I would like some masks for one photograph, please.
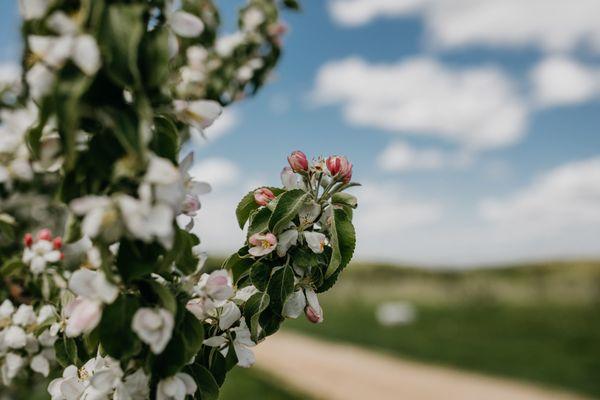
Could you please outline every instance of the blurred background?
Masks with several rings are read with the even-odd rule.
[[[355,179],[362,183],[356,217],[358,244],[354,262],[342,276],[339,286],[322,297],[326,321],[318,327],[296,320],[285,329],[322,340],[349,343],[377,354],[509,379],[546,388],[540,399],[562,390],[600,399],[600,249],[600,0],[306,0],[301,14],[286,15],[290,30],[285,39],[285,55],[271,82],[257,97],[228,108],[217,123],[193,143],[197,161],[192,174],[213,184],[213,193],[206,196],[196,225],[213,267],[243,242],[232,211],[243,194],[259,185],[276,184],[287,154],[299,148],[310,156],[343,154],[355,164]],[[279,399],[311,398],[310,388],[264,370],[258,370],[236,371],[222,398]],[[13,71],[20,56],[19,21],[16,2],[4,2],[0,14],[0,77]],[[224,10],[225,30],[234,25],[234,11],[241,1],[218,1]],[[306,367],[306,383],[319,373]],[[397,398],[422,398],[400,392]]]

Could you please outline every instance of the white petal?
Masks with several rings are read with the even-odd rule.
[[[296,245],[298,237],[298,231],[295,229],[291,229],[284,232],[278,237],[277,252],[278,256],[283,257],[285,256],[290,247]]]
[[[167,185],[178,181],[181,179],[181,175],[177,167],[176,167],[167,159],[152,155],[150,157],[146,173],[144,178],[147,182],[155,184]]]
[[[203,341],[203,344],[209,347],[219,347],[227,343],[229,341],[223,336],[213,336]]]
[[[186,373],[177,373],[176,376],[178,378],[183,382],[185,386],[186,394],[190,395],[194,395],[197,389],[197,385],[193,378],[188,374]]]
[[[189,38],[195,37],[201,34],[204,29],[204,24],[201,19],[194,15],[184,11],[176,11],[170,15],[170,21],[171,29],[179,36]]]
[[[38,354],[31,359],[30,366],[32,370],[39,373],[45,377],[47,377],[49,373],[49,361],[43,356],[44,355]]]
[[[240,344],[234,343],[234,348],[236,355],[238,359],[238,363],[237,365],[244,368],[249,368],[256,362],[254,354],[251,350]]]
[[[285,303],[283,308],[282,315],[289,318],[296,318],[300,316],[303,312],[306,305],[306,299],[304,294],[302,290],[298,290],[288,297]]]
[[[241,318],[241,311],[234,302],[228,302],[222,309],[221,314],[219,320],[219,327],[222,331],[228,329]]]
[[[90,35],[81,35],[76,38],[71,57],[76,65],[87,75],[92,75],[97,72],[101,65],[100,52],[95,39]]]
[[[44,16],[50,4],[50,0],[19,0],[19,8],[21,14],[25,20],[38,19]]]
[[[307,244],[311,250],[315,253],[319,254],[323,252],[325,244],[327,239],[325,235],[321,233],[317,232],[313,232],[306,231],[304,234]]]

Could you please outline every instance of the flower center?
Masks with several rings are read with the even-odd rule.
[[[271,243],[270,242],[266,240],[262,240],[261,243],[262,248],[267,249],[271,247]]]

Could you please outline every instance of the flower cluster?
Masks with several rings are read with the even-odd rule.
[[[56,310],[52,305],[44,305],[36,312],[31,305],[22,304],[16,308],[11,301],[7,299],[0,306],[0,362],[1,382],[5,385],[9,385],[14,378],[24,369],[28,368],[32,371],[45,377],[49,376],[51,364],[55,359],[54,345],[57,339]]]
[[[211,188],[189,175],[194,155],[179,156],[190,136],[209,127],[220,116],[224,105],[257,91],[266,81],[279,56],[284,26],[279,19],[280,7],[297,8],[295,0],[250,0],[240,11],[238,31],[225,36],[219,34],[219,14],[211,0],[100,0],[75,2],[59,0],[20,0],[24,33],[23,77],[18,94],[0,85],[0,280],[0,365],[3,387],[47,376],[52,400],[92,399],[182,399],[217,393],[229,370],[235,366],[249,367],[255,362],[251,348],[278,329],[285,318],[295,318],[304,313],[311,323],[324,321],[317,294],[330,288],[351,259],[355,242],[352,214],[357,200],[345,190],[352,187],[352,164],[339,155],[311,161],[299,150],[288,157],[289,165],[281,172],[282,188],[260,187],[245,196],[235,212],[241,229],[247,226],[247,242],[218,269],[205,267],[199,239],[192,229],[200,209],[200,197]]]

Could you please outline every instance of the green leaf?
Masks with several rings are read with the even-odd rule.
[[[252,213],[260,207],[256,202],[254,198],[254,191],[251,191],[243,197],[236,207],[236,216],[240,229],[243,229],[246,222]]]
[[[101,35],[103,39],[100,43],[102,52],[102,57],[111,78],[123,87],[133,87],[141,84],[141,77],[138,65],[138,52],[140,48],[140,43],[145,30],[145,21],[144,14],[147,9],[147,5],[139,4],[112,4],[107,8],[106,19],[102,25],[104,29]]]
[[[284,304],[289,295],[294,291],[294,273],[292,267],[286,266],[274,272],[269,282],[267,292],[270,298],[270,308],[278,314],[280,314]]]
[[[154,302],[159,301],[161,306],[169,311],[175,315],[177,311],[177,301],[174,295],[168,287],[162,284],[151,278],[142,281],[136,282],[140,287],[143,294],[144,292],[149,293],[152,298],[151,301]]]
[[[272,213],[270,209],[265,207],[252,214],[249,225],[248,230],[247,236],[249,237],[256,233],[260,233],[267,230],[270,217]]]
[[[354,228],[345,211],[338,209],[334,209],[333,219],[330,230],[331,235],[330,240],[332,251],[331,259],[325,274],[326,279],[345,268],[352,258],[356,242],[356,236]]]
[[[300,5],[298,1],[296,0],[283,0],[283,2],[284,6],[291,10],[298,11],[300,10]]]
[[[335,193],[332,197],[332,203],[335,204],[345,206],[343,205],[348,206],[352,208],[356,208],[358,204],[358,201],[356,197],[350,194],[342,192],[337,192],[339,193]]]
[[[116,262],[119,273],[126,282],[140,278],[148,275],[156,269],[156,260],[162,252],[162,248],[157,244],[149,244],[138,240],[134,241],[123,239],[120,244]]]
[[[252,265],[252,268],[250,274],[250,278],[252,283],[258,290],[263,291],[267,289],[271,275],[271,266],[261,262],[257,262]]]
[[[169,55],[169,29],[166,27],[161,27],[148,33],[145,37],[140,48],[140,64],[142,67],[143,81],[146,86],[151,88],[160,87],[168,79],[170,58]]]
[[[27,267],[20,259],[16,258],[11,258],[2,265],[0,269],[0,276],[5,277],[11,276],[11,275],[20,271],[24,271]]]
[[[63,338],[56,341],[54,347],[56,358],[59,364],[64,368],[70,365],[81,365],[78,357],[77,346],[75,339],[63,336]]]
[[[212,374],[207,368],[202,365],[196,363],[186,369],[187,372],[191,374],[197,384],[201,400],[218,400],[219,394],[219,386],[215,378]]]
[[[170,160],[173,162],[177,162],[179,147],[179,136],[177,128],[171,119],[165,116],[158,116],[154,118],[154,135],[149,147],[159,156]]]
[[[309,197],[309,194],[300,189],[295,189],[283,193],[278,200],[277,205],[270,218],[268,226],[270,231],[275,234],[279,233],[283,229],[297,216],[299,210]]]
[[[259,335],[259,328],[260,330],[259,320],[260,314],[268,307],[270,299],[268,294],[265,292],[258,292],[248,299],[245,305],[244,310],[244,315],[247,324],[250,330],[252,339],[257,342]]]
[[[121,295],[111,304],[105,307],[99,327],[99,336],[102,346],[108,355],[116,359],[122,360],[130,357],[138,353],[141,347],[141,343],[136,334],[132,331],[131,324],[133,316],[140,306],[139,301],[136,297],[124,295]]]
[[[160,268],[161,271],[166,271],[171,265],[174,262],[179,270],[185,274],[191,274],[195,272],[198,266],[199,259],[193,253],[192,248],[199,243],[199,239],[193,234],[182,229],[177,228],[173,247],[165,256]]]
[[[240,253],[235,253],[228,257],[225,261],[222,266],[223,269],[231,270],[232,274],[233,283],[237,283],[242,276],[251,268],[255,261],[251,258],[243,257],[238,254]]]

